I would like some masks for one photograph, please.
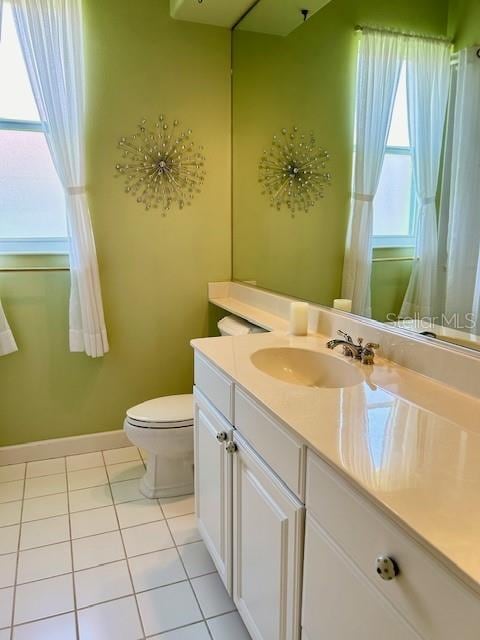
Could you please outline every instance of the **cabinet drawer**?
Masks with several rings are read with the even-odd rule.
[[[227,418],[230,423],[233,423],[233,391],[234,387],[233,382],[222,373],[218,369],[199,353],[195,352],[194,365],[194,372],[195,384],[204,395],[214,406],[219,411]]]
[[[277,422],[264,411],[241,390],[237,388],[235,392],[235,426],[255,450],[278,475],[294,494],[303,501],[305,492],[304,486],[306,449],[294,436],[287,432],[286,428]]]
[[[307,513],[312,515],[331,538],[377,590],[387,598],[398,611],[402,613],[424,640],[451,640],[456,637],[465,640],[478,640],[478,630],[480,626],[480,597],[464,584],[421,545],[377,507],[352,487],[317,456],[309,451],[307,462],[307,482],[306,495]],[[391,581],[384,581],[376,573],[376,560],[377,556],[389,556],[395,559],[400,569],[399,575]]]
[[[313,517],[308,516],[306,523],[302,624],[302,640],[336,639],[357,640],[419,640],[419,636],[396,610],[386,598],[382,597],[359,570],[324,533],[322,528]]]

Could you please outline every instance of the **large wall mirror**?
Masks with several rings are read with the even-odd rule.
[[[429,337],[480,350],[480,268],[480,12],[479,0],[409,0],[381,2],[377,0],[259,0],[233,31],[233,273],[236,280],[329,306],[338,298],[352,299],[352,312],[383,322],[394,322]],[[296,211],[287,200],[297,198],[294,170],[301,173],[306,165],[314,167],[304,201]],[[322,149],[330,157],[322,168]],[[324,184],[323,173],[331,174],[330,184]],[[355,106],[360,93],[364,109]]]

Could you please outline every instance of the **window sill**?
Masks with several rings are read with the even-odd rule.
[[[0,254],[0,272],[13,270],[17,271],[54,270],[69,270],[69,259],[67,255],[53,254]]]

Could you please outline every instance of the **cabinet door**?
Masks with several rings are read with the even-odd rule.
[[[206,546],[228,591],[231,595],[232,583],[232,505],[231,496],[232,456],[226,453],[225,444],[231,440],[232,426],[218,414],[204,397],[196,390],[195,395],[194,429],[195,435],[195,490],[197,525]]]
[[[233,594],[235,603],[251,635],[254,640],[297,640],[300,635],[300,609],[304,516],[304,507],[297,499],[235,431],[234,440],[238,448],[233,457],[233,550],[234,573]]]
[[[376,590],[356,567],[330,539],[314,518],[307,514],[305,545],[302,626],[302,640],[386,640],[420,640],[420,637],[380,593]]]

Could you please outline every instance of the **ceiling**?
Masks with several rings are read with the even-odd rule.
[[[200,0],[170,0],[170,13],[171,17],[176,19],[207,24],[229,28],[233,27],[255,2],[257,0]]]
[[[311,16],[332,0],[170,0],[170,15],[176,19],[231,28],[244,16],[245,17],[237,28],[241,30],[285,36],[302,24],[305,20],[301,10],[308,10],[307,18]],[[245,16],[250,8],[249,14]]]

